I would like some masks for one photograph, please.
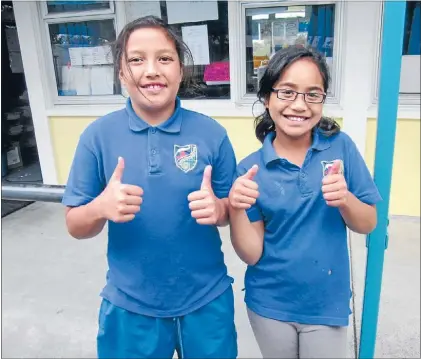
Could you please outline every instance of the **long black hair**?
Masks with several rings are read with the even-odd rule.
[[[311,59],[319,68],[323,81],[324,92],[327,93],[330,82],[330,76],[328,66],[323,55],[310,47],[294,46],[290,46],[276,52],[269,61],[266,69],[262,77],[259,82],[259,89],[257,93],[258,101],[264,103],[269,99],[273,86],[279,79],[288,66],[300,59],[304,58]],[[258,140],[262,143],[268,133],[275,131],[275,124],[266,108],[264,112],[255,118],[255,133]],[[323,115],[317,126],[321,130],[324,135],[329,136],[334,134],[340,131],[340,126],[336,121]]]
[[[142,28],[153,28],[162,29],[166,34],[169,40],[173,42],[180,61],[180,65],[183,70],[183,81],[186,86],[191,80],[193,68],[193,57],[189,48],[173,28],[157,17],[153,16],[145,16],[132,21],[125,25],[119,34],[116,40],[112,45],[112,51],[114,62],[115,77],[118,79],[123,61],[128,65],[127,52],[127,43],[131,34],[136,30]],[[127,67],[133,81],[135,81],[129,65]]]

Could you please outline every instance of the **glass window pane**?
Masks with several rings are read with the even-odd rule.
[[[87,11],[109,9],[110,7],[110,1],[90,1],[76,0],[78,1],[72,0],[74,1],[47,1],[47,9],[48,13],[55,13]]]
[[[421,42],[421,36],[420,32],[421,22],[421,1],[406,1],[406,13],[404,29],[404,35],[402,53],[401,77],[400,80],[400,94],[420,94],[421,84],[420,85]]]
[[[194,68],[188,68],[186,72],[193,72],[192,82],[189,86],[181,85],[179,93],[180,98],[185,99],[230,99],[229,52],[228,27],[228,1],[224,1],[182,1],[160,2],[156,1],[138,2],[126,2],[126,15],[129,14],[128,19],[132,20],[147,15],[155,15],[161,18],[172,27],[187,44],[192,52],[194,59]]]
[[[119,94],[121,91],[114,77],[113,60],[111,52],[110,43],[116,39],[114,24],[113,19],[107,20],[97,20],[77,22],[68,22],[49,25],[50,38],[52,49],[53,63],[57,82],[58,96],[75,96],[106,95]]]
[[[328,64],[332,64],[334,33],[334,23],[335,5],[314,5],[284,6],[265,8],[258,8],[246,9],[246,93],[257,93],[258,82],[271,55],[282,48],[292,45],[310,45],[316,48],[326,56]]]
[[[406,10],[406,14],[404,34],[403,55],[421,55],[421,35],[420,31],[421,23],[421,1],[407,1]]]

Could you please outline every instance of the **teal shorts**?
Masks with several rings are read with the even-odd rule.
[[[237,348],[237,336],[234,321],[234,299],[231,285],[224,293],[203,307],[182,317],[166,318],[155,318],[134,313],[115,306],[103,298],[99,315],[99,329],[97,339],[98,358],[172,358],[176,350],[179,358],[236,358],[238,353]]]

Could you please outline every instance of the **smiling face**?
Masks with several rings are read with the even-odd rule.
[[[273,87],[281,92],[272,92],[265,104],[276,127],[277,136],[287,137],[296,139],[311,136],[311,131],[318,123],[322,116],[323,103],[311,103],[308,101],[316,101],[324,96],[323,78],[317,65],[310,59],[303,58],[294,62],[287,67]],[[292,91],[295,91],[307,94],[305,99],[303,94],[298,94],[295,100],[291,100],[297,95]]]
[[[126,57],[122,59],[121,69],[119,74],[121,83],[124,85],[131,99],[134,110],[140,117],[149,122],[158,119],[163,120],[167,119],[172,115],[175,105],[175,99],[177,95],[183,74],[180,59],[176,49],[175,44],[168,36],[164,29],[156,28],[140,28],[134,31],[127,40],[126,51]]]

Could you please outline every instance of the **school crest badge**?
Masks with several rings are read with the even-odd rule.
[[[323,173],[323,177],[327,175],[329,171],[329,170],[332,166],[336,160],[334,161],[321,161]],[[340,174],[343,174],[344,170],[343,160],[339,160],[340,162]]]
[[[174,158],[176,166],[184,172],[186,173],[192,170],[196,167],[197,163],[198,156],[198,150],[196,144],[191,144],[182,146],[178,145],[174,145]]]

